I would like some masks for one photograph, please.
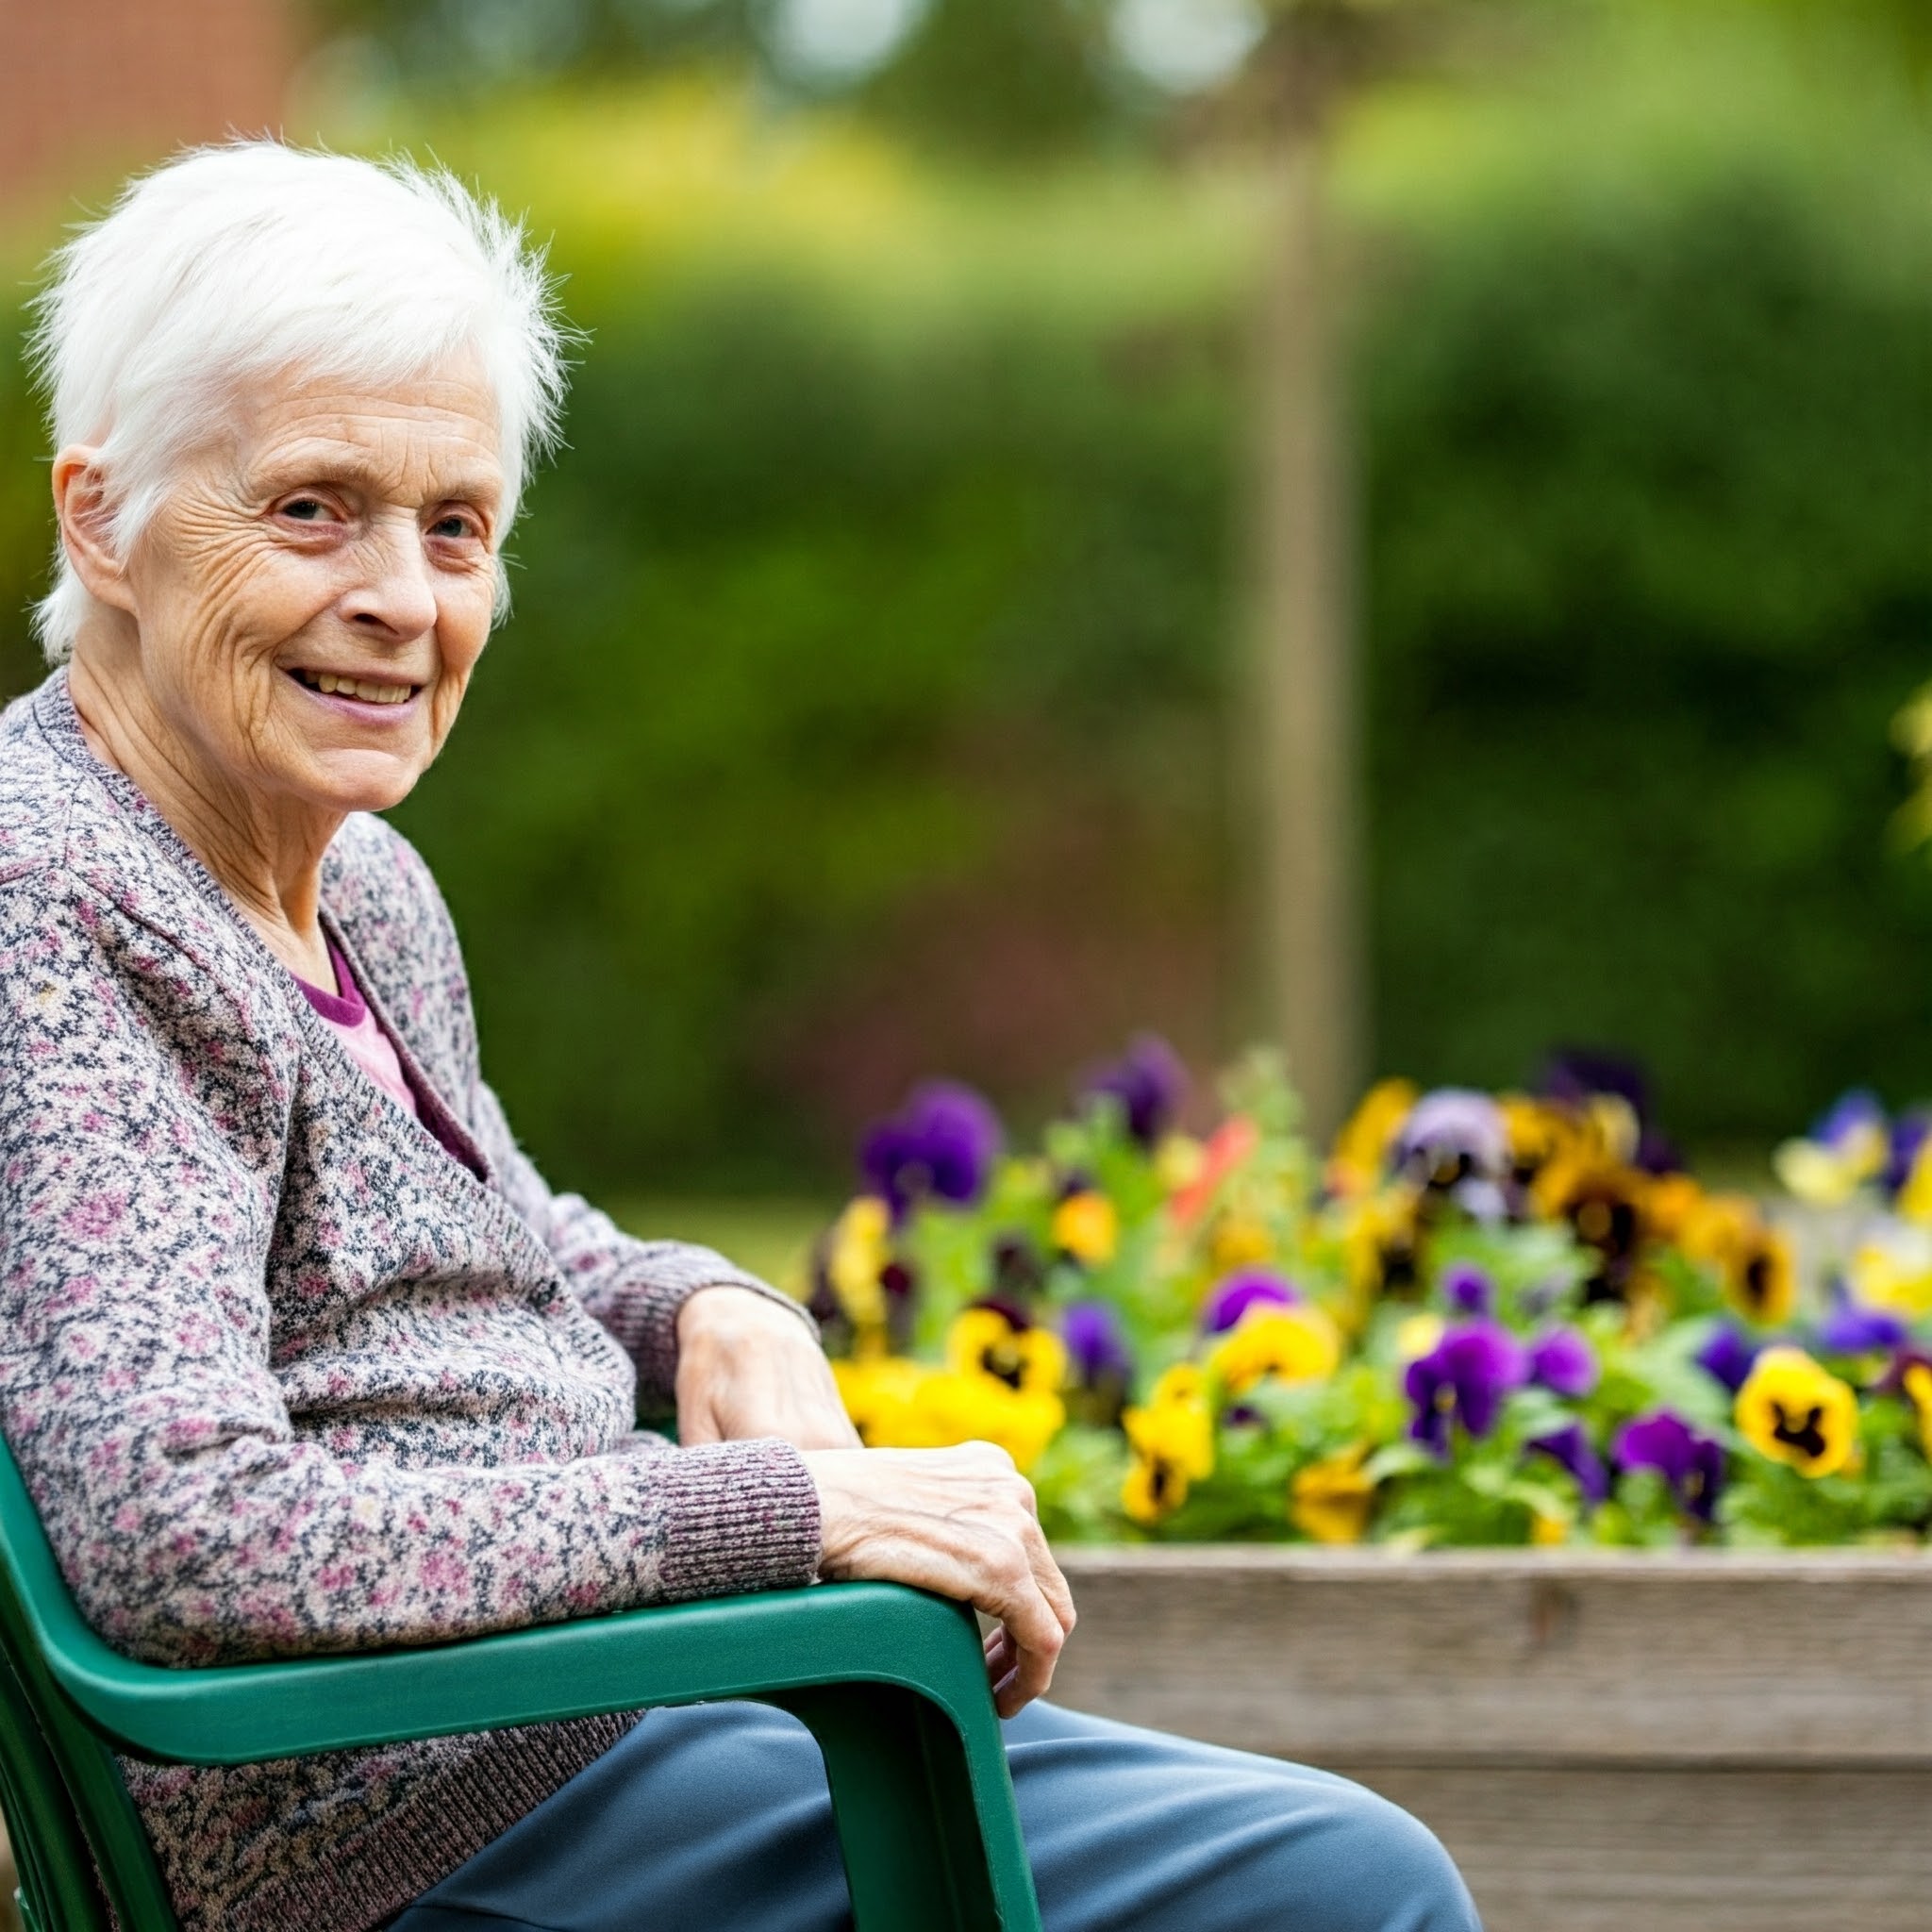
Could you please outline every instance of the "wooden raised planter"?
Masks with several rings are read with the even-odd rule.
[[[1430,1824],[1457,1857],[1491,1932],[1925,1932],[1932,1927],[1932,1560],[1908,1555],[1554,1552],[1460,1552],[1409,1557],[1295,1547],[1068,1548],[1059,1551],[1080,1614],[1053,1690],[1065,1706],[1335,1769],[1383,1791]]]

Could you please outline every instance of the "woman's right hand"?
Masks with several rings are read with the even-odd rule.
[[[820,1574],[828,1578],[890,1580],[913,1585],[969,1604],[1000,1622],[985,1646],[996,1709],[1008,1718],[1049,1687],[1058,1656],[1075,1621],[1071,1593],[1040,1529],[1032,1489],[1004,1450],[983,1441],[933,1450],[824,1450],[804,1454],[820,1497],[823,1550]]]

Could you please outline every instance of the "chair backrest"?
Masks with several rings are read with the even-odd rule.
[[[110,1750],[62,1690],[48,1666],[46,1644],[65,1631],[93,1640],[68,1591],[11,1453],[0,1441],[0,1793],[21,1878],[21,1899],[28,1932],[179,1932],[163,1882]]]

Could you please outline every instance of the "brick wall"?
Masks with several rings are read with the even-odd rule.
[[[0,0],[0,203],[17,203],[32,195],[100,192],[129,167],[159,158],[181,143],[276,127],[295,48],[294,20],[288,0]]]

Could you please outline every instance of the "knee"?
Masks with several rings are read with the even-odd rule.
[[[1327,1914],[1317,1919],[1326,1932],[1482,1932],[1479,1917],[1463,1879],[1446,1849],[1425,1825],[1396,1805],[1361,1787],[1344,1784],[1335,1789],[1324,1875],[1333,1903]]]

